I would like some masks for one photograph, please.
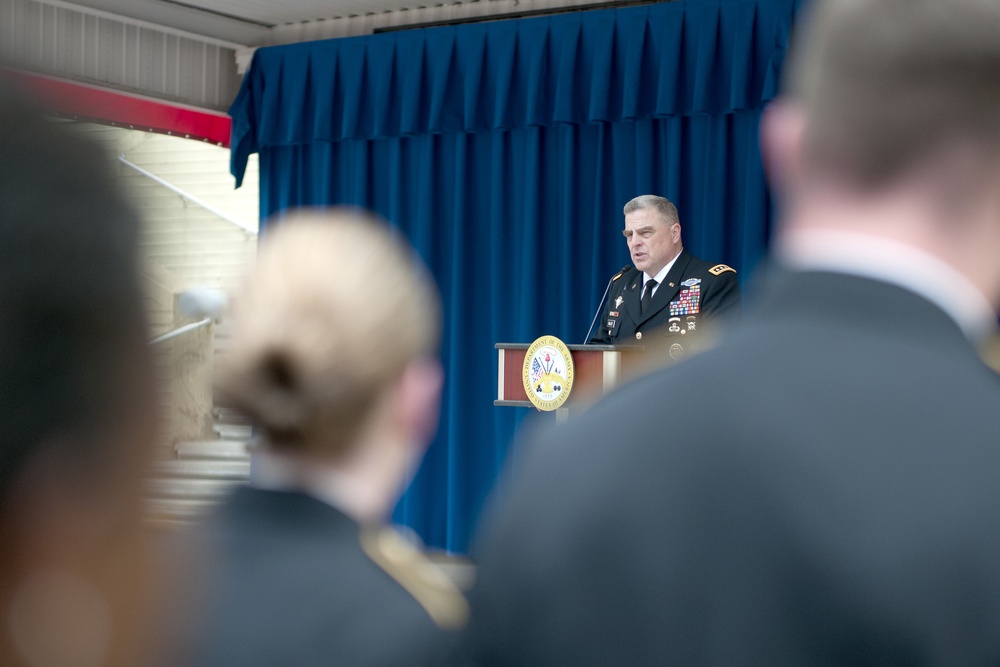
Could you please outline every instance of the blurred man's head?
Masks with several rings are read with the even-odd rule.
[[[992,0],[820,0],[811,5],[786,67],[786,95],[766,113],[762,130],[764,154],[772,184],[784,199],[786,220],[795,225],[810,217],[801,215],[803,201],[813,204],[809,213],[834,213],[824,217],[812,215],[813,226],[850,227],[852,217],[857,231],[878,234],[925,249],[955,266],[981,264],[989,269],[970,276],[996,304],[1000,298],[1000,276],[982,252],[1000,247],[1000,91],[1000,3]]]
[[[262,239],[257,262],[234,305],[233,343],[216,381],[220,400],[245,413],[260,427],[271,450],[335,464],[363,455],[358,449],[398,442],[421,452],[436,428],[441,371],[436,356],[440,332],[440,304],[433,281],[411,248],[381,221],[356,211],[296,212],[273,224]]]
[[[815,4],[807,29],[799,37],[789,74],[789,95],[801,105],[808,119],[803,136],[804,161],[808,168],[839,178],[858,188],[880,188],[925,163],[939,159],[952,150],[967,151],[995,163],[1000,150],[1000,88],[997,83],[1000,72],[1000,4],[992,0],[840,0]]]
[[[152,446],[156,424],[143,299],[136,265],[137,218],[118,196],[110,170],[110,157],[25,104],[0,82],[0,450],[0,551],[4,565],[0,574],[1,663],[64,664],[68,654],[76,664],[88,665],[123,659],[114,646],[126,611],[120,607],[132,584],[129,542],[141,518],[141,477]]]
[[[634,266],[653,277],[682,250],[681,235],[681,228],[676,207],[666,198],[653,195],[641,195],[631,200],[624,206],[625,226],[623,233],[626,239]]]

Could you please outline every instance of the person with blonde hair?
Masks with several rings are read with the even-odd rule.
[[[381,221],[357,211],[297,211],[272,224],[262,239],[258,259],[234,305],[232,343],[217,372],[217,401],[247,414],[262,436],[248,487],[238,488],[199,532],[200,553],[209,567],[198,585],[185,665],[348,664],[364,665],[433,663],[452,631],[465,623],[465,600],[451,582],[402,537],[386,527],[386,520],[436,428],[443,373],[436,355],[440,332],[440,303],[432,279],[411,248]]]

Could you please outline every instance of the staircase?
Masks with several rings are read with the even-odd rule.
[[[241,416],[226,409],[213,408],[215,440],[180,442],[173,447],[174,458],[156,462],[152,476],[147,483],[147,513],[152,523],[163,527],[179,527],[196,520],[212,508],[231,488],[248,480],[250,469],[250,457],[248,446],[252,436],[250,426]]]

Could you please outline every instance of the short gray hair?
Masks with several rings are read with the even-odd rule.
[[[647,194],[638,196],[626,203],[623,209],[624,214],[627,215],[638,210],[650,208],[655,209],[659,214],[664,223],[669,226],[675,224],[679,224],[679,216],[675,205],[667,198],[655,195]]]

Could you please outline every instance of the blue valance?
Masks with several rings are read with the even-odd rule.
[[[258,49],[230,112],[233,117],[232,170],[240,182],[248,156],[262,148],[344,140],[503,129],[700,114],[716,114],[756,108],[775,95],[778,72],[795,9],[801,0],[681,0],[613,10],[585,11],[540,18],[432,28]]]

